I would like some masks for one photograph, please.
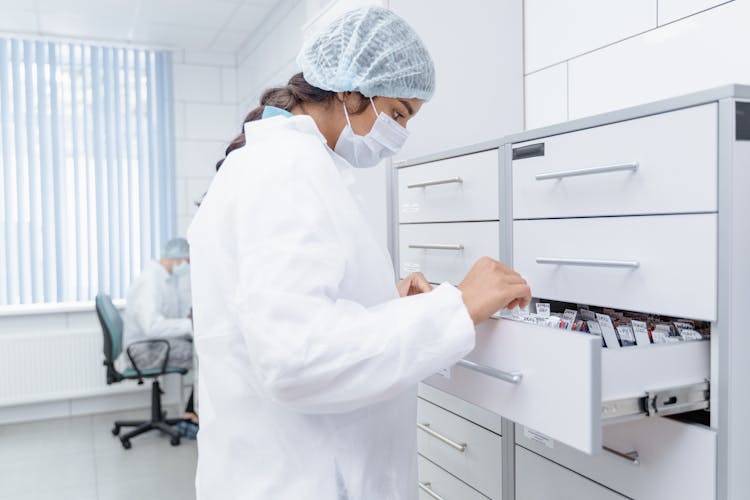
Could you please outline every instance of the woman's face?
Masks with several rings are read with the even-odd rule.
[[[384,113],[405,128],[410,119],[416,115],[424,102],[422,99],[412,98],[405,99],[380,97],[374,97],[373,101],[378,114]],[[368,107],[363,112],[358,114],[350,113],[349,116],[352,129],[356,135],[366,135],[371,129],[377,118],[375,111],[368,101]],[[354,102],[355,97],[351,95],[351,101],[347,109],[354,109],[358,106],[358,102]]]

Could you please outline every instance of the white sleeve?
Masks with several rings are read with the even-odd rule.
[[[243,334],[253,369],[269,397],[278,403],[303,413],[326,413],[345,412],[391,398],[425,378],[454,363],[473,349],[475,331],[458,289],[445,283],[429,293],[392,300],[370,308],[339,298],[339,285],[349,262],[323,198],[303,176],[291,176],[277,186],[264,183],[263,190],[245,194],[235,211],[238,255],[237,285],[230,308]]]
[[[168,318],[163,315],[161,304],[163,291],[155,279],[146,279],[142,284],[135,304],[128,304],[133,310],[133,317],[139,324],[141,330],[147,337],[154,338],[185,337],[192,333],[192,321],[188,318]]]

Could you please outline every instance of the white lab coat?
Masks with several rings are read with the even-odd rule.
[[[158,260],[149,262],[138,277],[133,282],[128,292],[125,312],[123,319],[123,351],[116,361],[116,368],[121,371],[130,367],[125,350],[131,343],[142,340],[158,338],[188,338],[192,333],[192,323],[184,311],[189,311],[189,287],[179,286],[176,278],[165,269]]]
[[[416,384],[422,379],[453,363],[473,349],[475,330],[457,289],[445,283],[430,293],[399,299],[389,254],[377,240],[348,188],[353,181],[352,166],[329,149],[310,116],[272,118],[245,125],[246,146],[231,153],[217,174],[187,233],[190,240],[196,346],[201,366],[200,380],[201,420],[197,482],[197,499],[320,500],[410,500],[416,498]]]

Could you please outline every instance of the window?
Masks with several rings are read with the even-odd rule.
[[[171,56],[170,52],[69,43],[0,38],[0,305],[92,300],[99,290],[123,298],[132,279],[146,261],[159,254],[161,246],[175,231],[175,188]]]

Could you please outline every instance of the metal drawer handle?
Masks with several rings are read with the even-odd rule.
[[[461,244],[411,244],[407,246],[412,249],[424,249],[447,250],[463,250],[464,246]]]
[[[431,429],[429,423],[417,423],[417,427],[421,430],[433,437],[450,446],[458,451],[462,453],[466,451],[467,445],[466,443],[459,443]]]
[[[636,269],[641,265],[638,261],[625,261],[603,260],[581,259],[557,258],[539,257],[535,259],[537,264],[548,264],[574,266],[595,267],[626,268]]]
[[[434,492],[431,488],[431,483],[429,482],[419,482],[418,484],[420,489],[435,500],[445,500],[443,497]]]
[[[607,452],[613,455],[623,459],[629,462],[634,465],[640,465],[639,458],[639,454],[637,451],[633,451],[625,453],[616,450],[605,446],[602,448]]]
[[[627,163],[594,167],[581,169],[539,174],[535,176],[536,180],[563,179],[561,178],[598,174],[625,171],[629,171],[636,172],[639,166],[638,162],[631,162]]]
[[[463,183],[463,179],[460,177],[455,177],[451,178],[434,180],[430,180],[407,185],[407,189],[411,189],[439,185],[455,183]]]
[[[520,384],[523,376],[521,373],[503,371],[489,366],[483,365],[463,359],[461,359],[456,364],[463,367],[513,384]]]

